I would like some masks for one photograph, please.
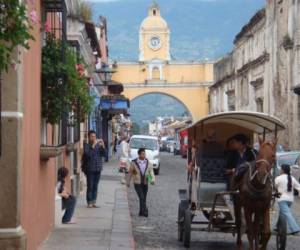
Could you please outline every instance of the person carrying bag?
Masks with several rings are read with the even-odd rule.
[[[138,151],[138,158],[132,161],[129,171],[129,176],[127,185],[130,186],[131,179],[133,180],[135,189],[139,199],[140,208],[139,212],[139,216],[149,217],[148,216],[148,209],[146,204],[148,189],[148,184],[154,185],[155,183],[155,177],[152,164],[148,160],[145,155],[145,149],[141,147]]]

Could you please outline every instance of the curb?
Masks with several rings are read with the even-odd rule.
[[[115,195],[115,203],[112,222],[112,229],[110,243],[110,250],[135,250],[135,242],[133,237],[132,228],[132,222],[130,213],[129,208],[127,188],[123,187],[116,190]]]

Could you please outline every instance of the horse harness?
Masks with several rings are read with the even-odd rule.
[[[255,161],[248,163],[250,162],[245,162],[245,165],[247,165],[249,170],[249,176],[247,179],[247,180],[246,184],[250,191],[248,195],[251,200],[263,200],[265,197],[265,191],[267,190],[268,186],[266,185],[267,181],[270,181],[273,189],[272,176],[270,172],[267,172],[263,182],[263,185],[265,185],[265,187],[261,189],[257,189],[252,183],[252,182],[258,173],[258,170],[256,164],[260,162],[263,162],[269,164],[267,165],[271,165],[267,160],[263,159]]]

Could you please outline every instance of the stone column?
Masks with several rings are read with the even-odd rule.
[[[21,186],[20,182],[22,159],[22,122],[23,118],[22,83],[22,66],[20,63],[15,71],[11,66],[8,73],[2,72],[1,96],[2,98],[1,120],[2,124],[1,142],[2,150],[0,158],[0,243],[0,249],[13,250],[26,249],[25,233],[20,224],[20,192]],[[14,57],[15,61],[21,58],[20,51],[16,50]]]

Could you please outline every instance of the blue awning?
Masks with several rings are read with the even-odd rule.
[[[126,98],[122,96],[117,96],[121,98],[117,98],[116,96],[102,96],[100,102],[100,107],[102,110],[117,111],[124,111],[128,109],[129,107],[129,100]]]

